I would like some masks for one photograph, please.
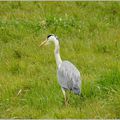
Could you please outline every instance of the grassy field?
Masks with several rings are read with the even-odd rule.
[[[120,118],[120,2],[0,2],[0,118]],[[62,59],[71,61],[81,72],[82,80],[82,91],[83,97],[77,96],[69,92],[69,105],[65,106],[62,92],[57,80],[56,71],[57,67],[55,61],[53,50],[54,50],[54,44],[40,48],[38,46],[46,37],[47,35],[53,33],[59,37],[61,47],[60,51]]]

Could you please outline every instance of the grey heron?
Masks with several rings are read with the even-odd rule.
[[[54,42],[55,46],[54,54],[55,56],[57,67],[57,72],[58,82],[61,87],[64,97],[65,101],[65,105],[67,102],[66,91],[68,90],[73,91],[74,94],[80,95],[81,91],[81,79],[79,70],[70,62],[65,60],[66,61],[62,61],[60,55],[59,48],[60,50],[59,41],[58,37],[53,34],[52,35],[48,35],[46,40],[41,43],[40,46],[41,46],[50,42]]]

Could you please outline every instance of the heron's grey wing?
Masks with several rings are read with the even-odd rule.
[[[80,74],[76,67],[71,63],[68,61],[63,61],[60,67],[59,69],[58,67],[58,81],[62,88],[70,90],[74,90],[72,91],[77,94],[80,93],[80,87],[79,89],[81,81],[80,80]]]
[[[62,68],[61,66],[59,70],[58,68],[58,81],[62,88],[67,89],[72,89],[73,83],[72,79],[71,81],[70,78],[66,69],[62,66]]]

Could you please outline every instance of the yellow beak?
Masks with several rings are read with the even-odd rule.
[[[42,42],[39,46],[40,47],[44,45],[47,41],[47,38],[46,40]]]

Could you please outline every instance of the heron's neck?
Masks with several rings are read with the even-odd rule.
[[[55,43],[55,48],[54,52],[57,65],[58,68],[62,62],[59,51],[59,42],[57,41],[53,42]]]

